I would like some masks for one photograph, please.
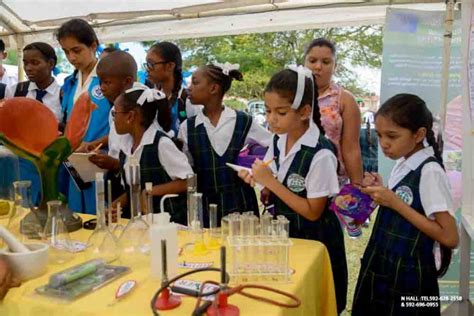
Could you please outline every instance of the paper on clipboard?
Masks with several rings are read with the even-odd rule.
[[[74,168],[77,172],[84,182],[88,182],[95,181],[95,174],[98,172],[106,172],[106,170],[100,168],[96,165],[89,161],[89,157],[96,153],[72,153],[68,158],[69,161]]]
[[[231,168],[237,172],[242,171],[240,170],[245,170],[249,172],[251,175],[252,173],[252,169],[247,167],[245,167],[238,165],[230,163],[226,163],[227,166]]]

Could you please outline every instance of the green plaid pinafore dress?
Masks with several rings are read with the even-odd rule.
[[[403,299],[408,300],[415,296],[419,301],[422,296],[432,296],[439,297],[439,292],[436,269],[433,252],[434,241],[419,230],[395,211],[386,207],[380,206],[372,234],[362,260],[359,276],[354,296],[352,315],[440,315],[440,307],[407,307]],[[437,161],[434,157],[429,157],[416,169],[407,174],[392,190],[409,205],[419,213],[425,215],[420,197],[419,186],[422,168],[427,163]],[[431,300],[427,302],[435,302]]]
[[[329,210],[329,199],[325,209],[319,219],[315,221],[310,221],[290,209],[287,204],[276,196],[272,194],[271,199],[275,204],[275,211],[276,215],[283,215],[287,217],[290,222],[290,237],[314,240],[319,241],[325,245],[328,250],[331,262],[336,295],[338,314],[345,310],[347,293],[348,275],[343,233],[339,222],[334,212]],[[328,139],[321,135],[319,139],[316,147],[301,146],[301,148],[296,154],[282,183],[294,193],[302,197],[306,198],[307,192],[304,186],[304,180],[309,171],[313,158],[320,149],[328,149],[334,152],[334,148]],[[273,142],[275,161],[278,170],[279,168],[279,150],[277,144],[278,138],[275,134]]]

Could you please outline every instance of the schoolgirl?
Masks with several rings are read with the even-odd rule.
[[[321,125],[317,97],[317,91],[313,76],[310,70],[304,67],[293,66],[275,74],[265,88],[264,96],[268,122],[272,131],[275,133],[272,144],[268,150],[263,162],[258,160],[252,165],[252,174],[246,171],[239,172],[239,176],[252,185],[258,183],[266,188],[262,191],[275,204],[275,215],[284,215],[290,220],[290,237],[316,240],[320,241],[327,247],[330,257],[335,285],[338,314],[342,312],[346,306],[347,286],[347,268],[343,236],[340,224],[334,213],[328,209],[328,200],[331,195],[338,193],[339,189],[337,174],[337,159],[334,153],[334,146],[324,135],[324,130]],[[273,158],[274,162],[266,166]]]

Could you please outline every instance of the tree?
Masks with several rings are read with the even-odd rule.
[[[355,94],[360,95],[369,92],[358,83],[356,74],[351,70],[351,66],[364,66],[375,68],[381,68],[382,40],[382,26],[361,26],[357,27],[334,28],[270,33],[264,33],[189,39],[184,39],[175,41],[183,53],[184,70],[213,62],[227,62],[240,64],[240,69],[244,75],[244,81],[234,83],[229,95],[245,98],[261,98],[263,90],[271,75],[285,67],[286,65],[295,63],[302,64],[305,47],[312,39],[320,37],[328,38],[337,44],[337,57],[338,67],[336,73],[336,81]],[[150,46],[151,42],[146,42],[144,46]]]

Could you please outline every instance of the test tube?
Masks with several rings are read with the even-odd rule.
[[[108,216],[108,226],[112,226],[113,217],[112,214],[112,185],[111,180],[108,180],[107,183],[107,190],[108,196],[107,194],[108,202],[107,200]]]
[[[272,215],[267,213],[265,214],[263,214],[260,219],[260,234],[264,236],[268,236],[271,235],[271,225]]]
[[[230,215],[226,215],[221,218],[221,237],[224,242],[226,241],[227,237],[229,234],[229,219]]]
[[[271,222],[271,233],[272,237],[276,238],[277,237],[280,235],[280,229],[281,225],[279,220],[275,219],[272,219]]]
[[[140,166],[137,160],[133,159],[129,164],[129,168],[130,200],[131,198],[130,205],[131,217],[133,218],[137,216],[141,216],[141,199],[140,176]]]
[[[153,207],[153,194],[152,196],[153,183],[151,182],[146,182],[145,185],[147,209],[147,216],[145,216],[149,219],[148,222],[149,225],[153,224],[154,220],[154,217],[153,212],[154,214]]]
[[[280,222],[281,223],[280,232],[280,236],[284,239],[288,239],[289,237],[289,221],[285,216],[281,215],[280,214],[277,218]]]
[[[240,236],[240,227],[241,229],[240,220],[240,215],[231,214],[229,218],[229,236],[233,239],[234,239]]]
[[[248,231],[248,237],[252,239],[256,238],[254,237],[259,233],[257,232],[258,222],[259,221],[258,217],[252,214],[252,215],[248,217],[249,226]]]
[[[196,193],[197,189],[197,175],[195,174],[188,174],[187,177],[187,211],[188,227],[191,227],[191,223],[194,217],[193,210],[195,209],[195,205],[193,197],[193,194]]]
[[[217,204],[209,204],[209,234],[208,247],[211,249],[219,249],[221,245],[220,238],[220,233],[219,228],[217,224]]]

